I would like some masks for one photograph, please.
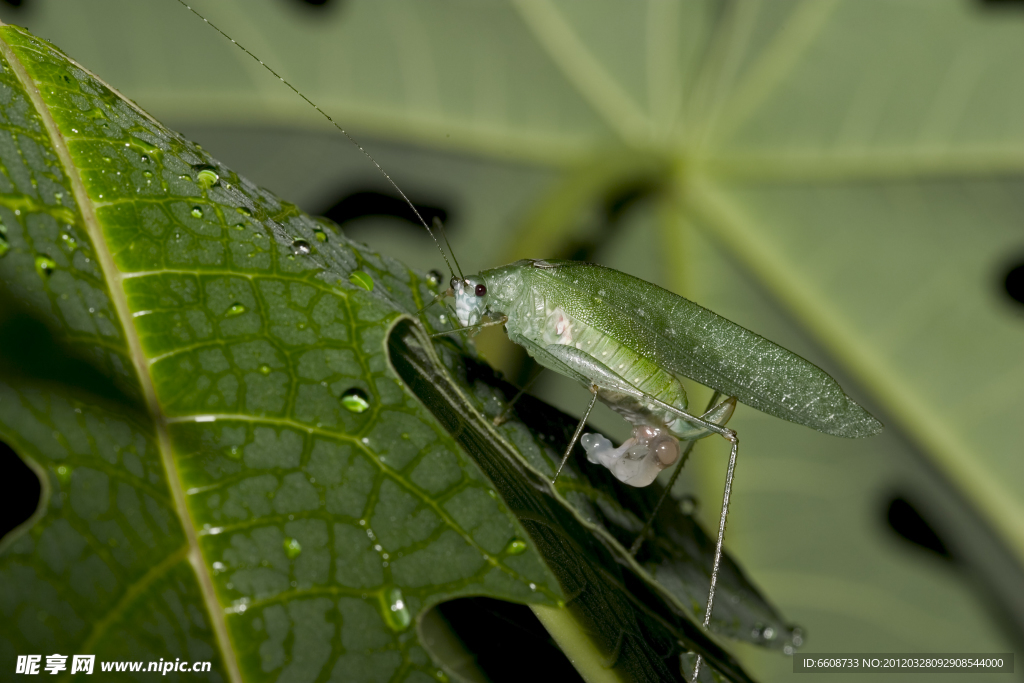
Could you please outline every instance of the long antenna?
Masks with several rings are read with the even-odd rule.
[[[454,279],[454,272],[448,258],[430,227],[415,206],[398,185],[374,158],[343,128],[329,115],[288,81],[281,76],[272,68],[193,8],[183,0],[176,0],[183,6],[257,62],[319,113],[347,138],[356,148],[366,156],[394,188],[409,207],[434,241]],[[459,268],[460,279],[465,279]]]

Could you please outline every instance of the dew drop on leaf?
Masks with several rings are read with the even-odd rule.
[[[227,456],[234,459],[239,459],[241,456],[242,450],[238,445],[230,447],[227,451]]]
[[[519,555],[526,551],[527,545],[525,541],[518,539],[512,539],[505,548],[505,553],[508,555]]]
[[[38,255],[35,260],[36,271],[43,277],[51,275],[56,268],[56,264],[52,259],[45,255]]]
[[[346,391],[341,398],[341,402],[344,407],[351,412],[357,413],[361,413],[365,411],[370,407],[369,398],[363,390],[354,387]]]
[[[65,465],[61,465],[56,468],[56,473],[58,478],[61,483],[66,484],[70,481],[71,476],[72,472],[72,468]]]
[[[322,228],[316,227],[318,228],[314,228],[314,234],[316,239],[320,242],[327,242],[328,238],[326,232]]]
[[[303,239],[297,239],[293,241],[291,246],[293,251],[296,255],[308,255],[312,250],[310,243]]]
[[[202,208],[198,206],[193,206],[191,210],[191,215],[196,218],[202,218],[203,214]]]
[[[264,364],[259,367],[259,372],[265,376],[270,374],[271,373],[271,369],[269,365]]]
[[[246,312],[246,308],[243,304],[235,302],[227,310],[225,314],[227,317],[231,317],[240,315]]]
[[[68,247],[69,251],[74,251],[78,246],[77,241],[73,236],[67,233],[62,233],[61,237],[67,247]]]
[[[442,281],[443,277],[442,273],[435,269],[428,272],[428,283],[432,286],[437,286]]]
[[[374,284],[372,279],[366,272],[357,270],[351,273],[349,277],[350,282],[368,291],[372,291],[374,287]]]
[[[192,167],[197,173],[196,179],[199,185],[204,188],[210,188],[219,184],[220,179],[219,175],[216,171],[215,167],[208,165],[197,165]]]
[[[244,207],[238,207],[236,210],[238,213],[247,217],[251,217],[252,215],[251,211],[248,208]]]
[[[385,621],[391,629],[397,632],[405,630],[411,624],[411,614],[405,603],[403,595],[400,588],[393,586],[383,590],[381,595],[382,603],[382,610]]]
[[[289,559],[293,559],[301,553],[302,548],[298,540],[293,538],[284,538],[284,549]]]

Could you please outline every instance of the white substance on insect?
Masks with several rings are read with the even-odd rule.
[[[546,311],[542,331],[542,341],[546,344],[574,345],[579,347],[578,343],[574,343],[574,321],[560,306]]]
[[[665,430],[643,425],[634,427],[633,437],[627,440],[618,448],[614,448],[611,442],[599,434],[584,434],[579,441],[586,451],[590,462],[602,465],[609,469],[616,478],[630,486],[643,487],[651,484],[661,471],[676,462],[680,453],[678,440]]]

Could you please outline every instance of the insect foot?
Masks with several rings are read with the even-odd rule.
[[[616,478],[630,486],[643,487],[651,484],[661,471],[676,462],[680,455],[679,441],[665,430],[643,425],[634,427],[633,436],[625,441],[619,448],[614,448],[611,442],[599,434],[584,434],[579,441],[586,451],[590,462],[602,465],[609,469]]]

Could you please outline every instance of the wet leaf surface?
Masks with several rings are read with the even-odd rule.
[[[11,341],[0,367],[0,435],[39,475],[44,489],[37,515],[4,539],[0,556],[0,611],[18,628],[4,630],[0,658],[35,652],[96,654],[98,661],[180,659],[213,662],[210,680],[437,680],[447,676],[425,649],[418,619],[439,602],[471,594],[560,609],[621,680],[679,680],[680,655],[696,650],[730,680],[750,680],[736,662],[696,625],[710,557],[706,536],[683,520],[679,548],[660,543],[635,563],[621,546],[657,491],[611,504],[623,492],[571,470],[554,490],[547,481],[573,421],[529,398],[519,404],[516,418],[495,429],[491,423],[513,393],[458,340],[431,343],[425,335],[442,327],[434,313],[412,318],[436,293],[428,277],[347,240],[335,227],[310,217],[232,172],[193,144],[167,130],[47,44],[11,26],[1,30],[0,212],[5,248],[0,258],[0,338]],[[717,631],[742,638],[749,622],[778,618],[737,572],[730,572],[722,593],[744,598],[715,624]]]

